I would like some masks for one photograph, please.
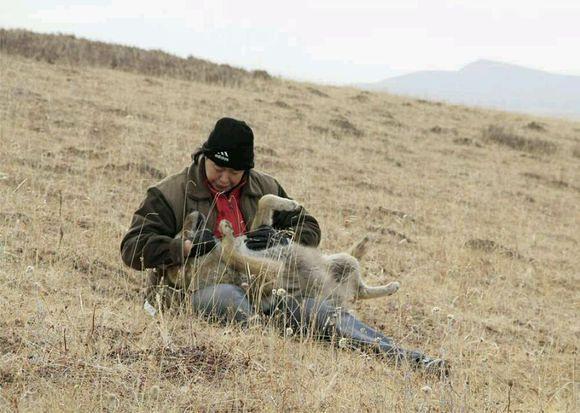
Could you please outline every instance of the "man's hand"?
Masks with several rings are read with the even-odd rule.
[[[288,235],[283,232],[275,230],[273,227],[266,225],[262,225],[255,230],[247,233],[247,237],[245,243],[248,248],[252,250],[261,250],[272,247],[276,245],[287,245],[289,242]]]
[[[195,234],[193,240],[186,240],[183,245],[184,258],[185,257],[191,256],[195,257],[202,256],[206,254],[212,250],[216,246],[216,241],[214,236],[212,232],[208,229],[203,230],[198,230]]]

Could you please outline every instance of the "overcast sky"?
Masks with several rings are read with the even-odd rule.
[[[188,55],[252,69],[261,68],[274,74],[292,78],[335,83],[369,82],[417,70],[456,70],[477,59],[492,59],[562,73],[580,75],[580,0],[574,0],[423,0],[298,0],[288,1],[218,0],[163,0],[159,1],[133,0],[122,1],[110,0],[61,1],[45,0],[0,0],[0,28],[23,28],[44,32],[63,32],[89,38],[149,48],[158,48],[184,57]]]

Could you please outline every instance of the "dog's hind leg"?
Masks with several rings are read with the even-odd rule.
[[[368,299],[391,295],[398,291],[400,286],[398,282],[392,282],[383,286],[372,287],[365,284],[361,276],[360,264],[354,257],[345,253],[340,253],[326,257],[329,261],[329,270],[335,281],[340,284],[352,290],[351,293],[354,299]],[[356,248],[359,244],[367,242],[364,240],[355,246]]]
[[[297,209],[299,205],[296,201],[270,194],[265,195],[259,200],[256,214],[252,223],[251,230],[255,230],[262,225],[267,225],[271,226],[273,223],[273,213],[276,211],[292,211]]]
[[[399,282],[395,281],[385,285],[381,286],[372,287],[365,284],[359,276],[358,283],[358,289],[355,295],[356,299],[368,299],[381,297],[391,295],[395,293],[399,290],[400,286]]]
[[[347,253],[358,260],[360,260],[367,252],[367,245],[369,241],[370,240],[368,236],[365,236],[350,248],[350,249]]]

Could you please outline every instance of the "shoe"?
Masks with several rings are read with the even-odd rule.
[[[414,358],[413,361],[414,367],[428,375],[435,376],[441,378],[445,378],[449,376],[450,372],[450,363],[440,358],[433,358],[423,355],[419,358]]]

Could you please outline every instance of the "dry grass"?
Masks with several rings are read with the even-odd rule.
[[[40,34],[25,30],[8,30],[0,28],[0,51],[7,54],[23,56],[52,64],[66,64],[72,67],[85,66],[94,66],[120,70],[152,76],[169,77],[187,80],[199,81],[226,87],[255,87],[263,81],[268,81],[273,79],[267,72],[262,70],[250,71],[224,64],[216,64],[191,56],[186,59],[175,56],[159,50],[145,50],[133,47],[112,44],[78,38],[73,35],[55,34]]]
[[[74,410],[205,411],[520,411],[578,411],[576,357],[580,332],[578,319],[580,170],[572,149],[578,145],[578,124],[417,101],[360,91],[287,82],[264,83],[261,90],[223,88],[209,83],[150,77],[111,70],[46,63],[2,54],[0,93],[0,384],[0,410],[70,411]],[[291,195],[302,202],[321,221],[324,251],[341,251],[366,232],[374,237],[375,246],[363,264],[369,282],[376,284],[399,279],[403,287],[396,297],[358,303],[353,308],[363,319],[394,337],[400,344],[446,357],[454,364],[449,382],[441,382],[357,352],[342,351],[309,339],[282,338],[275,330],[257,328],[246,331],[204,323],[187,312],[152,319],[141,309],[144,276],[121,266],[118,244],[148,185],[188,164],[189,154],[207,135],[216,119],[225,115],[246,119],[256,132],[258,168],[277,176]],[[491,124],[537,133],[560,149],[542,157],[481,140],[481,131]],[[527,127],[532,121],[542,125],[542,131]]]

